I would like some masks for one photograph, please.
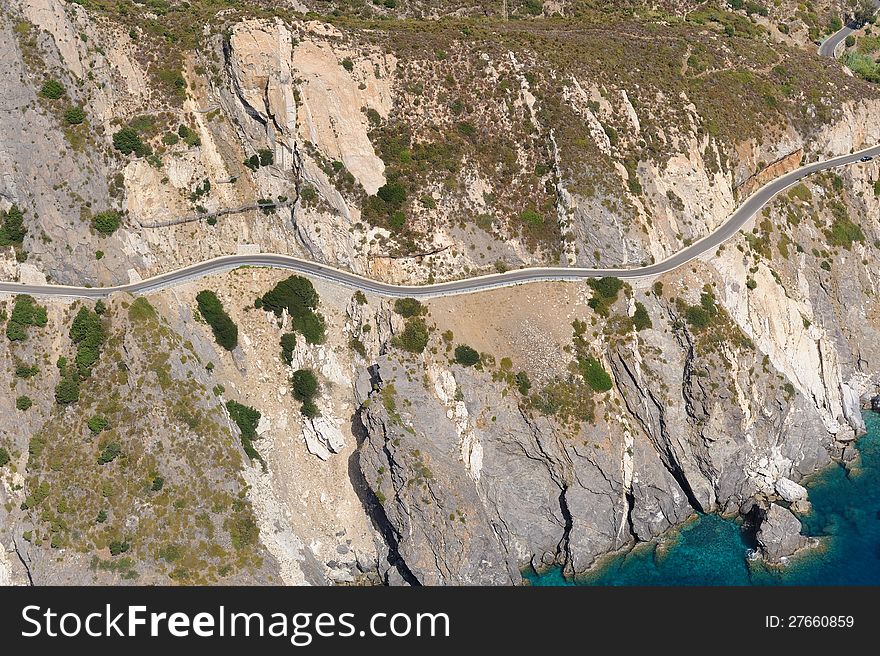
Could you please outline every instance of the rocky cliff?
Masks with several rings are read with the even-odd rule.
[[[287,275],[246,268],[149,296],[149,312],[128,297],[108,302],[108,341],[94,372],[114,394],[86,386],[76,403],[59,403],[54,391],[65,376],[57,358],[76,358],[69,336],[78,307],[46,300],[47,325],[27,328],[27,340],[6,338],[1,362],[13,386],[1,399],[0,444],[11,456],[1,473],[5,498],[0,581],[80,581],[215,582],[518,583],[522,567],[563,566],[569,575],[585,571],[605,554],[656,538],[695,512],[749,513],[756,504],[778,516],[778,501],[805,510],[794,483],[835,458],[847,458],[862,427],[858,406],[877,388],[878,164],[872,162],[810,177],[778,197],[737,236],[713,252],[656,279],[532,285],[406,305],[316,282],[327,335],[308,341],[293,309],[273,313],[253,302]],[[319,21],[308,3],[215,12],[198,2],[123,17],[102,3],[14,0],[0,12],[3,105],[0,109],[0,210],[22,209],[24,238],[5,238],[1,271],[6,279],[105,285],[152,275],[221,254],[258,250],[299,255],[389,281],[419,283],[537,264],[632,267],[662,260],[713,230],[758,186],[797,165],[880,143],[878,90],[813,54],[806,14],[786,32],[761,14],[670,5],[660,14],[583,11],[559,2],[560,19],[471,19],[419,20],[414,2],[400,22],[353,15]],[[238,329],[238,345],[229,352],[217,345],[194,297],[201,289],[213,289]],[[288,383],[295,370],[316,374],[315,416]],[[228,400],[260,411],[255,441],[231,417]],[[137,473],[129,486],[108,473],[123,465]],[[112,441],[126,457],[97,464]],[[7,298],[1,321],[14,322],[15,300]],[[88,427],[95,415],[109,420],[109,432]],[[286,334],[297,334],[295,346],[278,356]],[[200,485],[188,495],[174,495],[190,479]],[[170,515],[177,518],[167,534],[156,530]]]

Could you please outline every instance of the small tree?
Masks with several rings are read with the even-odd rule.
[[[476,365],[480,360],[480,355],[476,350],[467,345],[460,345],[456,347],[454,354],[456,362],[463,366],[471,367]]]
[[[292,361],[292,355],[295,348],[297,339],[295,333],[285,333],[280,337],[281,353],[281,357],[285,364],[290,365]]]
[[[636,308],[633,317],[633,325],[637,332],[652,327],[652,322],[644,304],[640,302],[636,302]]]
[[[416,299],[412,298],[402,298],[396,300],[394,306],[394,311],[398,314],[406,318],[418,316],[424,313],[426,309],[424,305]]]
[[[95,230],[104,235],[109,235],[116,231],[120,225],[120,214],[115,210],[108,210],[94,215],[91,224]]]
[[[27,411],[33,404],[32,400],[26,395],[21,395],[16,400],[16,408],[21,411]]]

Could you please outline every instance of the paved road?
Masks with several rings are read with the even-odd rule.
[[[858,29],[858,25],[854,22],[850,22],[841,29],[832,35],[821,44],[818,50],[818,54],[826,57],[835,58],[835,54],[839,46],[848,36],[852,34]]]
[[[118,292],[147,294],[210,274],[243,266],[261,266],[292,270],[308,276],[334,282],[356,289],[391,297],[433,297],[467,293],[537,281],[566,281],[609,276],[631,279],[656,276],[674,269],[705,253],[713,251],[721,244],[732,237],[776,195],[810,174],[847,165],[859,165],[859,159],[864,156],[880,157],[880,144],[858,152],[807,165],[771,181],[753,194],[715,231],[663,261],[647,266],[628,269],[600,269],[565,267],[533,267],[428,285],[414,286],[396,285],[370,279],[326,265],[286,255],[273,254],[233,255],[216,258],[132,284],[101,288],[91,288],[56,285],[28,285],[0,281],[0,293],[26,293],[38,297],[66,297],[96,299]]]
[[[823,41],[818,50],[818,54],[822,56],[834,58],[838,47],[847,37],[859,29],[862,25],[852,20],[840,30],[836,32],[827,39]],[[880,10],[880,0],[874,0],[874,5]]]

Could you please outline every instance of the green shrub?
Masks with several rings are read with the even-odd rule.
[[[525,371],[521,371],[516,374],[514,379],[517,388],[521,395],[526,396],[531,388],[531,382],[528,375]]]
[[[55,387],[55,396],[56,402],[60,405],[67,405],[79,401],[79,393],[80,385],[78,377],[74,374],[65,375]]]
[[[15,371],[15,376],[21,378],[27,379],[32,377],[36,375],[40,371],[36,365],[32,365],[18,364]]]
[[[302,403],[302,414],[308,417],[315,417],[318,413],[318,409],[314,402],[314,398],[318,392],[319,386],[318,381],[314,373],[309,369],[300,369],[293,373],[291,380],[291,386],[294,398]]]
[[[168,132],[163,136],[162,141],[165,145],[172,146],[178,144],[180,140],[178,134],[172,132]]]
[[[301,276],[294,275],[280,282],[271,290],[262,296],[262,305],[280,317],[283,310],[287,310],[290,315],[294,317],[315,309],[319,301],[319,297],[312,284],[309,280]]]
[[[8,211],[0,210],[0,247],[14,245],[21,246],[28,229],[24,226],[23,214],[17,205],[12,205]]]
[[[78,348],[75,360],[78,375],[82,379],[88,378],[91,374],[91,370],[99,356],[101,347],[106,339],[106,335],[100,317],[93,311],[83,306],[76,315],[70,329],[70,338]]]
[[[293,373],[291,378],[291,382],[294,398],[303,402],[311,399],[316,395],[319,385],[316,377],[310,369],[300,369]]]
[[[102,524],[106,522],[108,518],[108,514],[106,510],[103,509],[99,511],[96,517],[96,523]]]
[[[83,123],[85,119],[85,113],[82,107],[74,106],[69,108],[65,111],[64,118],[65,122],[69,125],[79,125]]]
[[[120,225],[120,214],[115,210],[107,210],[94,215],[92,218],[91,225],[95,230],[104,235],[109,235],[116,231]]]
[[[425,306],[415,298],[402,298],[396,300],[394,306],[394,311],[398,314],[406,318],[408,318],[422,315],[426,310]]]
[[[544,218],[537,212],[531,209],[527,209],[522,212],[519,219],[530,228],[535,229],[540,229],[544,224]]]
[[[94,415],[88,420],[87,424],[89,429],[93,434],[97,434],[109,428],[109,421],[104,417],[100,415]]]
[[[323,316],[317,313],[312,312],[308,312],[293,318],[293,327],[302,334],[308,344],[319,344],[324,342],[326,326]]]
[[[40,95],[48,99],[56,100],[64,96],[66,92],[64,87],[61,83],[54,79],[48,79],[43,84],[40,91]]]
[[[226,402],[226,405],[231,417],[240,429],[242,437],[251,440],[258,438],[256,430],[262,414],[257,410],[249,406],[244,405],[232,400]]]
[[[610,310],[610,306],[616,301],[619,291],[623,288],[623,283],[619,278],[613,277],[604,277],[599,279],[590,279],[587,284],[593,289],[594,293],[588,304],[592,309],[602,316],[608,317]]]
[[[835,220],[832,225],[830,230],[825,232],[826,237],[830,245],[842,247],[847,250],[851,250],[853,242],[865,243],[865,236],[860,226],[844,216]]]
[[[115,149],[125,155],[133,153],[140,157],[146,156],[152,152],[148,145],[144,143],[136,130],[130,127],[124,127],[113,134],[112,140]]]
[[[687,323],[697,329],[702,329],[708,326],[711,320],[709,313],[702,306],[689,306],[686,311],[685,316]]]
[[[259,529],[252,515],[239,512],[227,521],[227,527],[230,534],[231,543],[236,550],[242,549],[251,545],[256,544],[259,538]]]
[[[23,395],[16,398],[16,408],[22,411],[26,411],[32,407],[33,403],[31,399],[27,395]]]
[[[152,481],[150,489],[154,492],[157,492],[162,490],[164,486],[165,481],[163,477],[159,476],[155,476]]]
[[[604,298],[611,300],[616,300],[618,294],[623,285],[622,280],[615,277],[604,277],[597,279],[590,279],[588,283],[590,287]]]
[[[652,328],[652,322],[644,304],[640,302],[636,302],[636,307],[635,312],[632,318],[634,328],[638,331],[643,331],[641,330]]]
[[[6,327],[7,338],[11,341],[22,341],[27,339],[27,326],[45,327],[48,320],[46,308],[42,306],[37,305],[32,297],[28,295],[18,295],[15,299],[11,316]]]
[[[353,72],[354,66],[353,61],[348,56],[342,60],[341,64],[344,69],[349,72]]]
[[[467,345],[460,345],[455,348],[454,354],[455,362],[463,366],[471,367],[476,365],[480,360],[480,355],[476,350]]]
[[[231,400],[225,403],[231,417],[238,427],[240,431],[240,437],[244,451],[251,460],[258,460],[265,467],[265,462],[253,445],[253,441],[259,437],[256,431],[258,425],[262,414],[258,410]]]
[[[417,354],[422,353],[427,345],[429,337],[429,333],[425,321],[421,318],[414,317],[407,320],[403,331],[392,339],[392,345],[412,353]]]
[[[281,357],[285,364],[291,365],[293,352],[296,346],[296,333],[285,333],[280,337],[281,353]]]
[[[4,448],[0,447],[0,468],[6,465],[10,462],[11,458],[9,452]]]
[[[207,290],[203,290],[195,296],[199,310],[206,322],[211,326],[215,339],[220,346],[229,351],[235,350],[237,344],[238,328],[225,311],[221,302],[214,292]]]
[[[110,542],[108,546],[110,552],[112,556],[116,556],[126,552],[130,550],[130,544],[126,541],[117,539]]]
[[[115,441],[111,441],[103,448],[97,462],[102,465],[107,464],[111,462],[121,455],[122,449],[121,445]]]
[[[378,189],[377,196],[388,205],[394,208],[398,208],[406,201],[407,195],[405,187],[400,182],[394,181],[390,181]]]
[[[585,356],[578,359],[578,366],[584,380],[591,388],[597,392],[604,392],[612,389],[612,381],[610,376],[605,370],[601,363],[595,358],[591,356]]]

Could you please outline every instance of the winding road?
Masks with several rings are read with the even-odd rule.
[[[845,41],[846,37],[854,33],[860,27],[856,22],[851,22],[822,42],[818,50],[818,54],[826,57],[835,58],[837,49],[841,43]]]
[[[389,297],[411,297],[424,298],[463,294],[539,281],[572,281],[609,276],[630,279],[654,277],[672,270],[714,249],[735,235],[759,211],[779,193],[796,184],[805,176],[842,166],[858,165],[863,157],[880,157],[880,144],[857,152],[805,165],[766,184],[746,199],[743,203],[727,220],[706,236],[660,262],[646,266],[626,269],[600,269],[573,267],[532,267],[432,284],[412,286],[386,283],[313,261],[280,254],[256,254],[222,256],[130,284],[97,288],[56,285],[33,285],[0,281],[0,294],[29,294],[36,297],[51,297],[97,299],[121,292],[137,295],[148,294],[211,274],[246,266],[287,269],[318,279],[326,280],[359,290]],[[838,45],[849,33],[845,27],[827,40],[820,49],[820,54],[831,56]]]

